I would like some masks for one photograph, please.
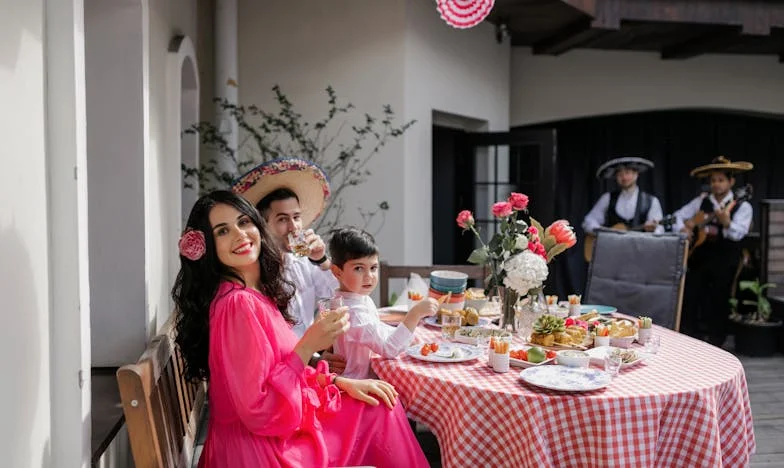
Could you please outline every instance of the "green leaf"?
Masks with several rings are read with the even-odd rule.
[[[547,235],[549,236],[542,237],[542,243],[545,249],[545,250],[549,252],[557,243],[556,238],[552,235]]]
[[[548,251],[548,263],[557,255],[563,252],[568,248],[566,244],[556,244],[552,249]]]
[[[538,230],[540,238],[544,237],[545,233],[544,231],[545,231],[541,224],[534,218],[530,216],[530,220],[531,226],[535,227]]]
[[[741,290],[753,290],[757,281],[744,280],[739,282],[739,286]]]
[[[475,264],[484,264],[487,262],[489,254],[487,247],[481,247],[474,250],[470,255],[467,260],[469,262]]]

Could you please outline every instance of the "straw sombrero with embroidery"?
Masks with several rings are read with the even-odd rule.
[[[724,156],[720,156],[713,159],[710,164],[697,167],[690,172],[690,176],[699,178],[708,177],[713,171],[726,171],[734,174],[735,173],[747,172],[753,169],[753,164],[745,161],[739,161],[733,162]]]
[[[620,157],[608,161],[602,164],[596,171],[596,177],[600,179],[602,178],[609,179],[613,177],[618,169],[623,168],[633,169],[640,173],[653,168],[654,164],[652,161],[638,157]]]
[[[330,195],[329,181],[323,170],[313,162],[295,158],[285,158],[268,161],[256,167],[237,179],[233,185],[232,190],[236,193],[241,195],[255,206],[267,195],[277,189],[286,188],[297,194],[302,212],[301,219],[304,227],[309,226],[321,213]]]

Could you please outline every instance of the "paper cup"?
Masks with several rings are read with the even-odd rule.
[[[493,365],[493,370],[498,373],[504,373],[509,371],[510,365],[510,355],[507,353],[499,354],[495,354]]]

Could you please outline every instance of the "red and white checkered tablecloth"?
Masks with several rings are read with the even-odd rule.
[[[497,374],[488,367],[486,358],[471,362],[442,364],[424,362],[405,355],[392,360],[374,359],[372,366],[378,376],[394,385],[411,417],[427,425],[438,438],[444,467],[668,467],[739,467],[748,465],[755,446],[751,411],[743,366],[733,355],[711,345],[660,327],[654,327],[661,338],[661,348],[655,359],[623,370],[607,388],[591,392],[557,392],[528,385],[519,378],[520,369],[514,367],[506,374]],[[440,342],[440,331],[419,326],[416,337],[425,342]]]

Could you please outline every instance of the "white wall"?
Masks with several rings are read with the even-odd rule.
[[[172,132],[170,123],[171,79],[179,80],[178,76],[171,77],[167,72],[169,42],[177,35],[185,35],[195,42],[197,34],[197,2],[193,0],[151,0],[149,29],[150,45],[149,76],[149,161],[146,169],[145,192],[146,247],[148,322],[148,332],[152,336],[169,317],[173,305],[169,295],[176,274],[177,242],[179,235],[181,211],[179,201],[166,196],[170,187],[179,187],[181,182],[180,154],[171,154],[170,149],[178,146],[172,141],[181,139],[179,133]]]
[[[780,114],[784,113],[784,68],[773,56],[706,55],[687,60],[662,61],[657,53],[614,51],[574,50],[558,57],[532,55],[527,48],[514,48],[512,55],[511,122],[513,126],[579,117],[639,111],[690,108],[748,110]]]
[[[0,126],[4,147],[0,154],[0,244],[0,289],[4,301],[0,317],[0,375],[6,376],[0,386],[0,451],[4,466],[23,467],[50,466],[50,415],[49,296],[48,235],[45,144],[43,5],[42,0],[3,1],[0,10],[0,84]]]
[[[404,11],[403,0],[335,0],[328,2],[308,0],[280,0],[261,2],[254,0],[239,0],[239,101],[244,104],[268,105],[272,103],[272,85],[279,84],[306,120],[312,121],[324,117],[327,108],[326,87],[332,85],[340,98],[354,103],[360,119],[365,112],[380,117],[382,105],[390,104],[401,122],[403,114]],[[356,208],[372,209],[379,201],[387,200],[391,206],[383,230],[376,236],[385,256],[402,258],[404,232],[403,141],[395,138],[371,162],[369,168],[373,174],[372,181],[346,191],[348,209],[342,220],[348,224],[362,224]],[[351,136],[347,127],[343,134]]]
[[[453,28],[440,19],[434,2],[427,0],[406,0],[406,9],[404,110],[406,119],[416,119],[418,123],[405,136],[405,248],[403,257],[392,258],[393,261],[411,265],[432,263],[432,155],[432,115],[434,110],[485,121],[489,131],[504,131],[509,129],[510,50],[508,39],[499,45],[495,40],[494,27],[486,22],[465,31]]]
[[[279,83],[303,115],[311,119],[320,116],[326,106],[323,91],[327,84],[333,85],[340,96],[349,99],[360,111],[378,115],[381,104],[391,104],[401,123],[414,118],[418,122],[401,139],[393,140],[373,161],[370,168],[374,175],[368,183],[346,192],[349,209],[342,221],[350,224],[362,224],[354,208],[371,208],[380,201],[387,200],[391,206],[383,228],[376,237],[384,258],[396,263],[429,264],[432,257],[431,205],[432,113],[437,110],[488,121],[490,130],[508,129],[509,67],[509,45],[495,43],[493,28],[486,24],[470,30],[455,30],[441,20],[433,2],[429,0],[344,0],[325,3],[304,0],[260,2],[241,0],[239,19],[239,76],[240,102],[244,104],[270,104],[272,84]]]
[[[148,104],[144,100],[144,72],[148,54],[143,28],[148,16],[146,3],[139,0],[85,0],[85,30],[87,109],[87,136],[89,201],[92,366],[118,366],[135,361],[145,348],[147,334],[145,284],[145,257],[144,186],[147,125],[145,113]]]

